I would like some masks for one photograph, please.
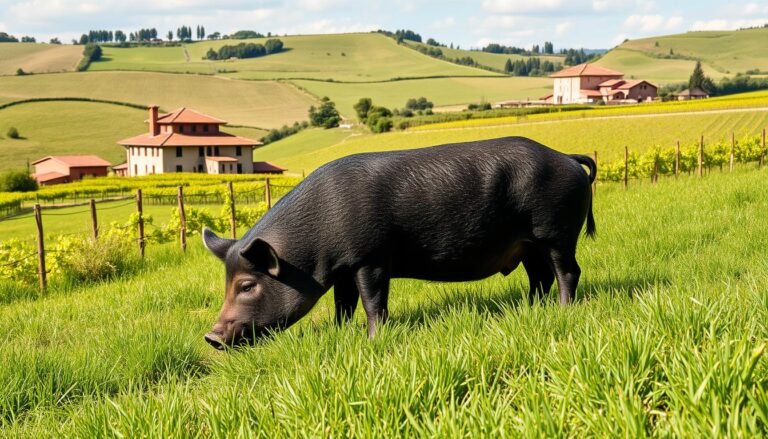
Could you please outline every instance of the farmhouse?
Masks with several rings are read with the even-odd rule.
[[[126,148],[127,176],[138,176],[174,172],[196,172],[214,174],[231,174],[254,173],[253,155],[253,148],[263,144],[258,141],[225,133],[220,128],[227,122],[183,107],[166,114],[159,115],[157,106],[153,105],[149,107],[148,132],[134,137],[122,140],[118,143]]]
[[[589,103],[603,102],[608,103],[633,103],[651,100],[657,96],[657,87],[645,80],[625,80],[623,73],[586,63],[565,69],[549,76],[554,79],[553,94],[543,99],[547,101],[556,104]]]
[[[684,90],[677,95],[678,100],[690,100],[710,98],[709,97],[708,93],[697,87],[692,88],[694,89],[688,89]]]
[[[32,175],[40,185],[50,185],[70,182],[80,180],[86,176],[94,177],[107,175],[110,163],[95,155],[81,155],[79,156],[47,156],[31,163],[35,166],[35,173]]]

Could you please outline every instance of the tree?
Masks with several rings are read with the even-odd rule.
[[[20,137],[20,135],[16,127],[11,126],[6,133],[8,138],[13,139],[19,139]]]
[[[513,70],[513,66],[511,61],[512,60],[508,58],[505,64],[504,68],[504,72],[509,73],[511,73]]]
[[[37,181],[24,170],[12,170],[0,175],[0,191],[7,192],[23,192],[34,191],[38,189]]]
[[[697,61],[694,70],[690,76],[688,85],[689,89],[698,88],[708,93],[711,93],[715,91],[715,86],[713,81],[708,77],[704,74],[702,66],[700,61]]]
[[[167,34],[167,39],[169,42],[173,40],[173,33],[170,29]]]
[[[545,42],[544,45],[544,53],[547,54],[553,54],[554,52],[553,47],[553,43],[549,42]]]
[[[200,28],[200,35],[199,39],[204,39],[206,35],[206,32],[204,26],[201,25]]]
[[[357,114],[358,118],[362,123],[366,122],[369,110],[372,108],[372,98],[361,98],[353,107]]]
[[[392,112],[384,107],[374,106],[369,109],[367,116],[367,121],[366,123],[370,130],[375,133],[380,133],[389,131],[392,127]]]
[[[312,105],[309,110],[309,116],[310,122],[313,126],[322,127],[326,129],[332,128],[338,126],[341,118],[333,102],[327,97],[322,97],[320,106],[316,108]]]

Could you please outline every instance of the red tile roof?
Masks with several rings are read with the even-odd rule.
[[[581,89],[580,92],[581,95],[587,97],[602,97],[603,95],[599,90]]]
[[[215,156],[208,156],[204,158],[207,160],[205,161],[224,162],[237,162],[238,160],[239,159],[233,157]]]
[[[633,88],[638,85],[645,83],[655,88],[656,88],[656,86],[644,80],[631,80],[633,81],[628,81],[620,86],[619,85],[618,89],[627,90]]]
[[[699,88],[695,87],[692,89],[687,89],[683,91],[678,94],[680,96],[708,96],[708,94],[704,91]]]
[[[122,163],[112,167],[113,170],[119,170],[128,169],[128,164],[129,163],[126,162]]]
[[[555,78],[591,76],[602,76],[609,77],[613,76],[622,77],[624,74],[620,72],[612,70],[592,64],[585,63],[562,70],[551,75],[548,77]]]
[[[55,172],[47,172],[49,173],[37,174],[33,174],[33,178],[40,183],[44,183],[60,179],[69,177],[68,175]]]
[[[263,161],[261,162],[254,162],[254,173],[271,173],[282,172],[288,170],[272,163]]]
[[[152,136],[148,134],[144,134],[119,141],[118,144],[126,146],[161,146],[165,147],[188,146],[192,147],[207,146],[258,146],[263,144],[258,141],[229,134],[221,132],[214,135],[189,135],[177,133],[162,133],[156,136]]]
[[[222,124],[226,124],[227,122],[184,107],[182,107],[169,113],[163,114],[158,116],[157,124],[186,123],[203,123]]]
[[[110,163],[95,155],[83,155],[79,156],[48,156],[31,163],[35,165],[48,160],[56,160],[70,167],[108,167],[112,165]]]
[[[599,87],[611,87],[625,83],[626,82],[622,79],[610,79],[599,84]]]

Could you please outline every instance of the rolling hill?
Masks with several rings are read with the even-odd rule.
[[[187,44],[181,47],[139,48],[104,47],[104,61],[93,63],[90,70],[135,70],[213,74],[242,79],[289,79],[298,78],[347,82],[385,81],[396,78],[447,76],[498,76],[496,73],[458,65],[428,57],[406,47],[400,46],[391,38],[375,33],[308,35],[279,37],[285,45],[286,51],[258,58],[220,61],[210,61],[201,59],[209,49],[242,43],[264,43],[265,39],[204,41]]]
[[[79,97],[127,102],[145,106],[154,103],[169,111],[182,106],[189,107],[225,119],[228,123],[266,128],[277,127],[306,119],[308,109],[314,102],[313,98],[289,84],[271,81],[244,81],[201,75],[187,75],[141,72],[86,72],[12,77],[0,77],[0,104],[8,102],[32,98]]]
[[[41,44],[31,43],[0,43],[0,75],[15,75],[19,68],[28,73],[44,73],[74,71],[82,56],[83,46]]]
[[[609,52],[600,59],[597,64],[624,72],[628,75],[661,83],[687,81],[697,60],[701,61],[707,75],[715,79],[751,71],[768,72],[768,51],[765,46],[768,41],[768,28],[731,31],[706,31],[654,37],[627,41]]]
[[[466,57],[471,57],[475,62],[481,66],[501,71],[503,70],[507,60],[513,61],[520,59],[524,60],[528,58],[527,56],[512,54],[500,54],[480,51],[478,50],[467,50],[444,47],[438,47],[445,57],[454,59]],[[534,55],[543,61],[548,60],[554,63],[563,63],[564,56],[550,55],[542,55]],[[410,47],[419,48],[430,48],[426,44],[407,41],[404,43]]]

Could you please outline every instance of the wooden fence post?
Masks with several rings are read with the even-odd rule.
[[[42,217],[40,204],[34,204],[34,212],[37,228],[37,241],[38,263],[39,285],[41,291],[45,291],[47,286],[46,268],[45,257],[44,239]]]
[[[138,217],[138,241],[140,254],[143,259],[145,252],[145,237],[144,230],[143,207],[142,189],[137,189],[136,197]]]
[[[732,144],[730,152],[729,172],[733,172],[734,166],[735,143],[735,134],[736,133],[732,132]]]
[[[626,190],[628,186],[628,167],[629,155],[628,148],[629,147],[625,146],[625,158],[624,165],[625,163],[624,176],[624,186]]]
[[[233,183],[230,181],[228,184],[228,189],[230,201],[230,215],[231,231],[232,239],[236,239],[237,237],[236,210],[235,212],[235,200],[233,187]]]
[[[90,210],[91,214],[92,226],[93,235],[94,239],[98,239],[98,223],[97,216],[96,203],[94,199],[90,199]]]
[[[675,177],[677,178],[679,174],[680,170],[680,157],[681,159],[680,143],[678,139],[676,149],[675,170]]]
[[[658,180],[659,162],[658,156],[656,157],[655,157],[653,170],[651,178],[651,182],[655,184]]]
[[[704,136],[702,135],[701,137],[700,144],[698,160],[698,176],[701,177],[703,176],[703,172],[704,152]]]
[[[595,177],[592,187],[593,194],[597,193],[596,192],[597,183],[597,179],[596,176],[592,176],[590,177]],[[596,151],[594,151],[594,159],[596,167],[597,167],[598,159],[598,152]]]
[[[267,205],[267,209],[271,209],[272,206],[271,193],[270,179],[266,177],[265,186],[265,200]]]
[[[186,241],[186,218],[184,205],[183,194],[183,186],[178,186],[178,205],[180,221],[180,242],[183,253],[186,251],[187,244]]]
[[[764,161],[766,152],[766,129],[764,128],[762,132],[762,143],[761,154],[759,162],[759,170],[764,165]]]

